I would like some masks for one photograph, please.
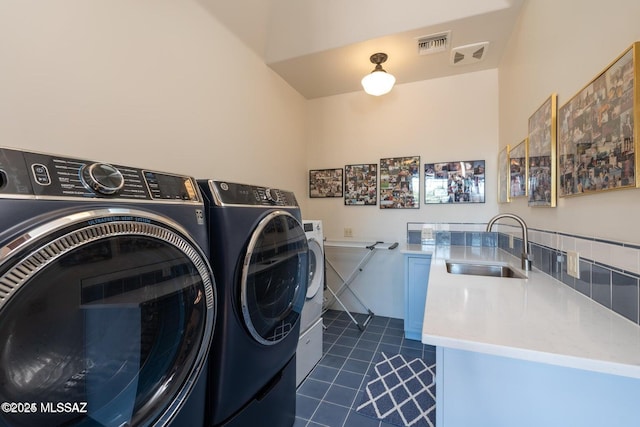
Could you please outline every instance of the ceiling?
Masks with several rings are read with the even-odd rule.
[[[393,2],[386,0],[236,0],[232,2],[216,0],[196,0],[208,11],[259,56],[290,85],[306,98],[310,99],[362,90],[360,80],[375,67],[368,59],[374,52],[385,52],[389,57],[382,67],[395,76],[398,84],[431,79],[498,67],[524,0],[397,0]],[[419,54],[417,41],[420,37],[450,31],[447,49],[436,53]],[[471,53],[478,50],[479,45],[464,50],[465,46],[478,44],[487,42],[479,60],[473,59]],[[452,58],[456,51],[465,55],[465,59],[454,65]]]

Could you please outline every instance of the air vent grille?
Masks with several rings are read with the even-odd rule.
[[[452,48],[451,51],[450,61],[451,65],[459,65],[472,64],[483,60],[486,55],[489,46],[489,42],[481,42]]]
[[[439,33],[420,37],[417,40],[418,54],[423,55],[430,54],[445,51],[448,49],[451,32],[449,31]]]

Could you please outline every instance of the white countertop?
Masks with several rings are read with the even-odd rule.
[[[636,378],[640,378],[640,327],[632,322],[536,269],[527,273],[528,279],[502,278],[449,274],[446,270],[445,261],[450,260],[508,264],[521,273],[520,260],[499,249],[461,246],[443,247],[408,245],[401,249],[403,253],[433,253],[429,278],[422,339],[427,344],[503,356]]]

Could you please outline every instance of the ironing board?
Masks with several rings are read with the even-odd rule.
[[[342,282],[335,292],[328,284],[325,289],[330,292],[331,296],[328,301],[325,297],[324,311],[335,302],[340,305],[360,331],[363,331],[374,316],[374,314],[364,303],[356,293],[350,286],[355,279],[378,250],[383,249],[392,250],[398,247],[398,242],[388,244],[382,241],[377,241],[373,243],[365,243],[334,241],[325,241],[324,247],[333,247],[352,248],[367,249],[366,253],[346,279],[339,273],[325,255],[325,264],[334,271]],[[361,324],[347,308],[339,297],[347,290],[365,310],[367,314],[366,320]]]

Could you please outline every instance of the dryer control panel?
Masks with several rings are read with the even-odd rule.
[[[0,148],[0,197],[25,197],[34,196],[38,198],[78,198],[87,199],[106,198],[116,200],[138,200],[182,202],[199,202],[200,198],[194,177],[164,173],[132,167],[39,153],[4,148]]]
[[[270,206],[291,207],[297,207],[298,203],[293,192],[265,187],[219,181],[208,181],[209,185],[216,199],[215,202],[218,205]]]

